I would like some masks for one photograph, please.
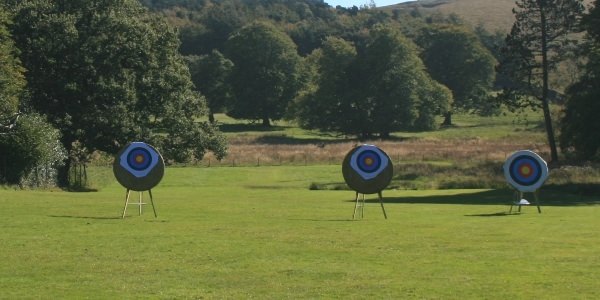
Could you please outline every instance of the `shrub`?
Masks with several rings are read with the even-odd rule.
[[[37,114],[30,114],[19,118],[17,125],[13,130],[0,136],[0,181],[11,184],[19,184],[21,187],[26,186],[34,186],[49,185],[55,183],[56,173],[56,167],[61,166],[66,156],[66,151],[60,142],[60,135],[59,131],[46,122],[43,117]]]

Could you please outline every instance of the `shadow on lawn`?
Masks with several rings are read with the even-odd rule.
[[[514,200],[514,191],[507,189],[501,189],[497,190],[492,190],[476,193],[470,193],[451,195],[441,195],[418,197],[385,197],[385,190],[383,193],[383,202],[387,204],[401,203],[404,204],[449,204],[472,205],[510,205]],[[567,206],[596,205],[600,205],[600,196],[593,194],[573,193],[557,187],[545,189],[541,189],[539,194],[540,206]],[[534,205],[534,196],[530,193],[525,193],[524,197]],[[377,203],[378,201],[377,197],[370,197],[366,202]],[[355,200],[347,200],[352,203]]]
[[[227,133],[255,132],[265,132],[282,131],[291,127],[287,126],[281,126],[273,125],[268,127],[263,125],[259,123],[249,123],[247,124],[219,124],[218,126],[221,131]]]
[[[78,216],[58,215],[49,215],[49,217],[58,218],[65,218],[84,219],[88,219],[103,220],[122,219],[122,217],[118,216],[112,217],[92,216]]]

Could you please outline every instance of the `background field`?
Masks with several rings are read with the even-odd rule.
[[[159,217],[155,219],[149,207],[138,217],[135,205],[129,207],[127,218],[120,219],[126,191],[114,181],[108,159],[99,158],[88,170],[89,192],[75,193],[56,190],[22,191],[8,187],[0,188],[0,242],[0,298],[166,298],[187,299],[210,298],[469,298],[473,299],[544,298],[598,298],[600,274],[600,223],[599,170],[594,165],[553,167],[548,184],[541,189],[542,215],[533,207],[524,207],[522,214],[507,214],[512,197],[503,180],[501,166],[506,154],[526,147],[547,155],[538,112],[484,118],[468,115],[456,115],[456,126],[426,133],[397,132],[390,141],[372,141],[389,153],[396,167],[391,189],[384,191],[385,206],[389,219],[385,220],[377,201],[370,195],[363,220],[352,221],[354,192],[345,189],[339,163],[350,148],[359,141],[300,129],[283,121],[271,129],[216,116],[229,139],[231,155],[221,162],[204,160],[192,165],[168,167],[163,181],[153,190]]]
[[[543,213],[538,215],[534,207],[525,207],[520,215],[507,215],[510,190],[384,191],[385,205],[389,218],[385,221],[378,204],[369,196],[364,220],[352,221],[353,191],[312,191],[307,188],[312,181],[342,182],[339,166],[296,166],[217,168],[168,168],[163,182],[153,191],[159,216],[156,220],[148,206],[141,218],[132,205],[125,220],[120,219],[125,190],[112,180],[98,192],[86,193],[0,190],[2,229],[0,233],[0,282],[1,298],[179,298],[473,298],[597,298],[600,275],[600,242],[598,197],[542,191]],[[91,172],[107,172],[93,167]]]

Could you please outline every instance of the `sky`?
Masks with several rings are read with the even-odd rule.
[[[362,5],[368,4],[371,2],[368,0],[326,0],[324,1],[333,7],[339,5],[343,7],[350,7],[355,6],[359,7]],[[405,2],[408,0],[374,0],[377,7],[386,6],[395,4],[403,2]]]

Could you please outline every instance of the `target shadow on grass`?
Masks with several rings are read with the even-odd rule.
[[[507,189],[498,189],[480,192],[448,195],[439,195],[416,197],[412,196],[404,197],[385,197],[385,190],[383,201],[386,204],[447,204],[470,205],[509,205],[514,201],[513,190]],[[572,193],[556,187],[545,189],[541,188],[539,196],[541,206],[573,206],[600,205],[600,197],[596,195]],[[368,199],[367,202],[376,203],[378,199]],[[526,193],[525,198],[529,197],[533,198],[532,194]],[[347,201],[352,202],[352,200]]]
[[[80,219],[85,219],[104,220],[119,220],[123,219],[119,216],[84,216],[64,215],[49,215],[49,217],[56,218],[61,218]]]

